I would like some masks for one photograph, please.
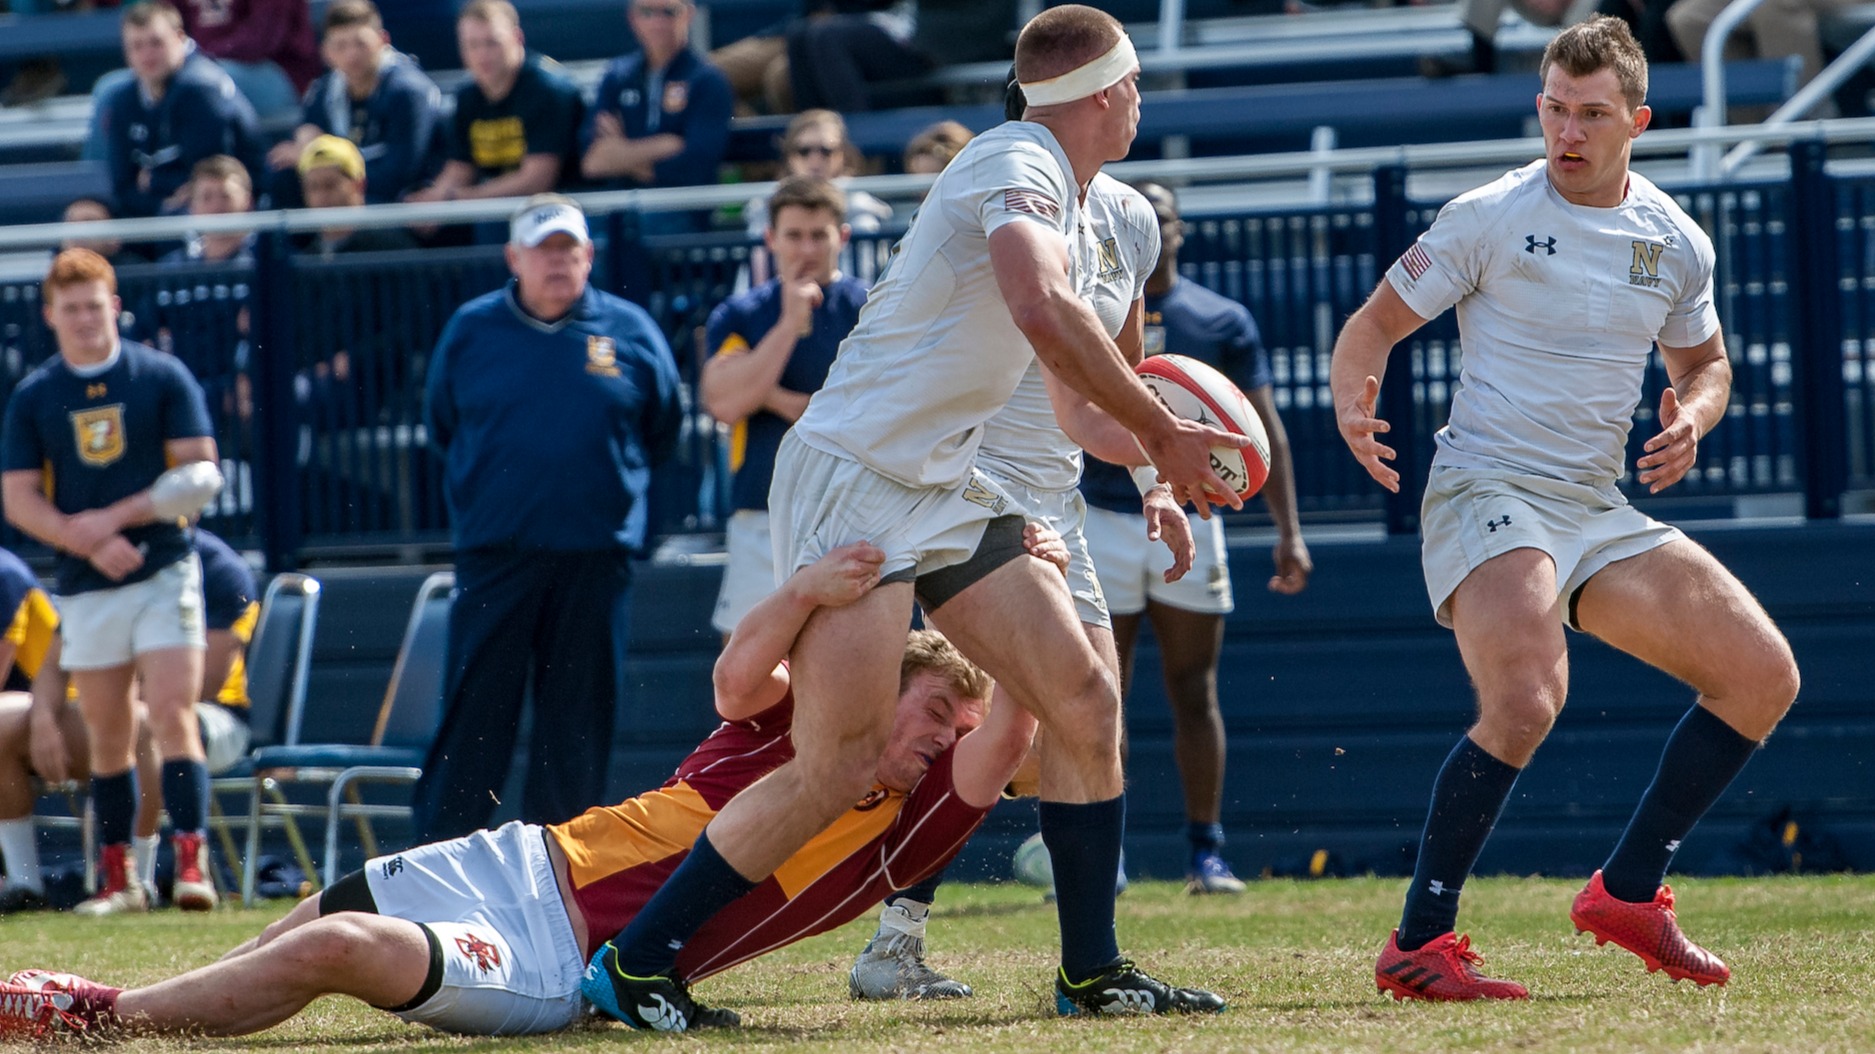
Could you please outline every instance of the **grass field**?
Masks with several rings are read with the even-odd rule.
[[[1689,932],[1728,960],[1735,974],[1728,988],[1703,990],[1647,973],[1636,958],[1573,933],[1566,915],[1577,881],[1477,878],[1466,889],[1466,919],[1490,972],[1526,982],[1534,999],[1514,1006],[1396,1004],[1373,989],[1372,962],[1396,916],[1401,880],[1257,883],[1241,898],[1190,898],[1168,883],[1137,883],[1120,902],[1122,946],[1161,977],[1218,989],[1232,1004],[1224,1015],[1204,1019],[1058,1020],[1049,985],[1055,916],[1032,888],[1010,885],[946,886],[931,929],[930,962],[977,987],[974,999],[936,1004],[855,1004],[846,997],[844,969],[872,927],[868,919],[698,985],[699,998],[740,1010],[747,1026],[738,1032],[664,1038],[606,1026],[534,1040],[462,1039],[406,1025],[354,1002],[327,998],[275,1031],[243,1040],[135,1043],[138,1050],[586,1050],[630,1044],[650,1049],[817,1052],[1212,1052],[1263,1051],[1466,1052],[1875,1052],[1875,1003],[1864,986],[1875,973],[1875,876],[1685,881],[1676,892]],[[211,959],[280,913],[282,909],[99,922],[52,916],[0,919],[0,968],[56,967],[117,984],[148,982]]]

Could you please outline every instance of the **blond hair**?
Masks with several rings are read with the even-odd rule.
[[[927,629],[911,631],[901,662],[899,690],[902,694],[920,673],[931,672],[941,677],[952,691],[960,697],[983,700],[987,706],[993,687],[993,681],[987,674],[968,660],[940,633]]]

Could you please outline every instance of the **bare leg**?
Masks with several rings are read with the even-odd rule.
[[[1175,756],[1182,782],[1187,820],[1192,823],[1214,824],[1219,821],[1226,755],[1225,732],[1217,698],[1217,671],[1225,622],[1221,615],[1188,611],[1157,602],[1149,602],[1148,610],[1161,653],[1165,685],[1173,719]]]
[[[322,994],[344,994],[381,1007],[405,1004],[419,992],[428,973],[431,953],[420,926],[405,920],[354,912],[342,912],[299,925],[266,943],[266,953],[235,956],[152,986],[124,991],[117,1000],[117,1013],[127,1030],[164,1033],[184,1032],[220,1036],[246,1035],[284,1022]]]
[[[0,821],[30,817],[34,803],[28,715],[31,700],[26,694],[17,692],[0,693]]]
[[[1554,564],[1546,553],[1529,548],[1516,549],[1485,562],[1468,575],[1451,598],[1451,618],[1463,662],[1475,688],[1480,714],[1468,735],[1478,746],[1499,760],[1518,769],[1526,765],[1547,734],[1566,699],[1568,678],[1567,651],[1556,592]]]

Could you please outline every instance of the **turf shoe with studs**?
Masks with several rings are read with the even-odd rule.
[[[672,974],[658,974],[647,977],[632,976],[619,969],[615,944],[608,941],[594,955],[586,970],[580,992],[600,1011],[637,1029],[649,1031],[682,1032],[697,1028],[736,1027],[740,1024],[739,1016],[733,1011],[702,1006],[691,997],[684,981]]]
[[[1123,958],[1080,983],[1070,983],[1064,971],[1058,969],[1056,978],[1057,1012],[1063,1016],[1086,1014],[1125,1014],[1218,1013],[1225,1009],[1225,1001],[1216,994],[1200,989],[1174,987],[1151,977]]]
[[[969,985],[946,976],[929,967],[924,960],[925,921],[896,902],[883,909],[878,930],[859,955],[849,971],[849,992],[854,999],[945,999],[970,997],[974,993]]]
[[[1246,888],[1245,883],[1234,875],[1226,861],[1214,851],[1206,851],[1196,856],[1187,877],[1186,892],[1193,895],[1216,894],[1242,894]]]
[[[39,1039],[58,1035],[81,1034],[87,1030],[88,1024],[85,1019],[72,1012],[73,996],[55,985],[41,983],[40,977],[22,982],[16,980],[0,983],[0,1039],[26,1038]],[[38,974],[40,971],[23,971],[24,974]]]
[[[1374,971],[1378,991],[1392,994],[1396,1001],[1412,998],[1433,1001],[1467,1001],[1483,999],[1520,1000],[1529,998],[1526,987],[1514,981],[1484,977],[1475,969],[1484,957],[1471,949],[1469,937],[1447,932],[1413,951],[1403,951],[1398,944],[1398,930],[1394,930],[1378,960]]]
[[[1605,888],[1602,872],[1598,869],[1574,900],[1569,917],[1580,933],[1592,933],[1598,946],[1611,942],[1637,955],[1651,972],[1663,970],[1675,981],[1691,979],[1701,986],[1726,983],[1731,975],[1728,966],[1715,955],[1689,940],[1678,926],[1671,887],[1661,885],[1650,902],[1636,903],[1615,899]]]

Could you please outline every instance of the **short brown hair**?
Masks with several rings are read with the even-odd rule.
[[[244,165],[237,159],[228,155],[213,155],[199,161],[192,167],[190,180],[192,184],[197,180],[234,181],[246,191],[251,201],[253,196],[253,188],[251,176]]]
[[[519,29],[520,25],[519,14],[514,4],[507,0],[470,0],[460,9],[457,22],[473,20],[492,25],[502,21]]]
[[[948,164],[972,138],[972,133],[966,126],[954,120],[943,120],[923,129],[908,142],[903,155],[906,162],[918,156],[929,156],[938,161],[940,169]]]
[[[177,8],[164,0],[142,0],[123,9],[120,25],[124,27],[147,28],[159,21],[166,21],[179,33],[186,33],[182,16]]]
[[[371,0],[334,0],[325,13],[322,24],[322,34],[357,26],[364,26],[381,31],[384,27],[380,10]]]
[[[1044,10],[1024,26],[1018,38],[1015,55],[1015,68],[1019,81],[1029,83],[1062,75],[1100,56],[1113,47],[1123,33],[1121,23],[1111,15],[1092,7],[1075,4],[1067,4]]]
[[[901,662],[899,690],[902,694],[919,674],[929,672],[939,675],[954,693],[962,697],[983,700],[987,707],[993,687],[992,679],[960,653],[945,637],[933,630],[911,631]]]
[[[804,176],[790,176],[781,180],[767,202],[768,226],[773,230],[783,207],[796,207],[830,212],[836,223],[844,223],[846,216],[846,199],[844,193],[830,181]]]
[[[41,296],[44,303],[51,304],[55,291],[66,287],[103,281],[112,296],[118,291],[114,269],[104,257],[92,250],[83,248],[72,248],[61,251],[54,259],[42,283]]]
[[[1614,72],[1631,113],[1645,104],[1648,88],[1648,66],[1644,52],[1625,21],[1616,17],[1601,15],[1564,30],[1552,39],[1544,50],[1538,74],[1544,83],[1552,66],[1558,66],[1572,77],[1586,77],[1608,68]]]

